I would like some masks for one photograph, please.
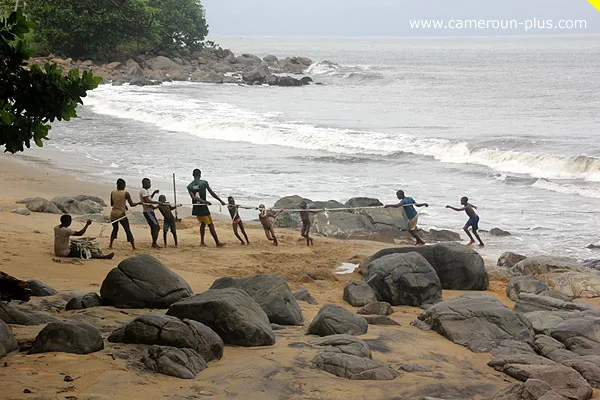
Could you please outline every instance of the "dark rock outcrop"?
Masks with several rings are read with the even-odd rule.
[[[508,298],[516,302],[520,293],[538,294],[549,290],[548,286],[541,281],[537,278],[533,276],[519,276],[521,277],[516,277],[510,280],[508,284],[506,293]]]
[[[532,257],[529,257],[519,262],[509,269],[514,276],[529,275],[539,275],[554,272],[586,272],[584,267],[573,259],[561,257],[539,256]]]
[[[308,327],[308,333],[320,336],[324,336],[340,334],[357,335],[361,335],[367,333],[368,328],[368,324],[365,318],[356,315],[339,306],[331,304],[326,304],[321,309]]]
[[[244,291],[258,303],[269,318],[270,322],[282,325],[302,325],[304,321],[304,317],[302,311],[290,289],[284,276],[282,275],[256,275],[248,278],[238,278],[226,277],[217,279],[212,285],[210,289],[236,288]]]
[[[348,284],[344,288],[343,299],[348,303],[353,306],[357,307],[361,307],[366,305],[377,301],[376,294],[368,283],[364,281],[360,281],[356,282],[352,282]]]
[[[498,258],[497,265],[500,267],[511,268],[515,265],[521,261],[525,260],[527,258],[526,256],[511,252],[505,252]]]
[[[260,306],[246,292],[233,288],[226,289],[212,289],[200,294],[173,304],[169,309],[167,314],[183,319],[190,319],[203,323],[212,329],[225,343],[243,346],[263,346],[275,344],[275,337],[268,318]]]
[[[99,351],[104,349],[104,343],[99,330],[93,326],[86,323],[74,321],[64,322],[52,322],[42,329],[36,338],[28,354],[46,353],[49,352],[60,352],[78,354],[87,354]]]
[[[43,297],[56,295],[58,292],[54,289],[49,286],[38,280],[29,280],[27,282],[28,286],[31,291],[31,296],[36,297]]]
[[[13,303],[8,303],[0,302],[0,320],[1,320],[8,324],[19,325],[38,325],[54,321],[54,318],[38,312],[30,311],[25,310]]]
[[[354,380],[392,380],[401,375],[398,372],[383,362],[348,354],[331,352],[326,351],[319,354],[314,358],[312,362],[315,367],[337,376]]]
[[[104,305],[113,306],[120,308],[167,308],[172,304],[180,300],[192,296],[192,290],[185,280],[167,268],[151,255],[143,254],[122,261],[117,267],[110,271],[101,286],[101,295]]]
[[[66,304],[65,309],[66,311],[73,310],[78,310],[96,307],[102,306],[102,300],[97,293],[92,292],[82,296],[78,296],[74,297]]]
[[[146,367],[152,371],[171,376],[183,379],[194,379],[198,373],[207,368],[206,361],[195,350],[187,348],[182,349],[178,348],[162,346],[153,346],[148,349],[147,354],[141,359]]]
[[[317,305],[318,301],[311,295],[307,289],[301,288],[294,291],[293,294],[296,299],[297,300],[306,302],[312,305]]]
[[[0,321],[0,358],[4,357],[10,352],[18,350],[19,347],[16,339],[12,331],[8,325],[1,320]]]

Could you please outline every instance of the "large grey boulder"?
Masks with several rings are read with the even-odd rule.
[[[357,307],[361,307],[371,303],[377,302],[376,294],[366,281],[350,282],[344,287],[343,298],[346,302],[353,306]]]
[[[236,288],[244,291],[258,303],[269,318],[270,322],[282,325],[302,325],[304,321],[304,317],[302,311],[288,285],[286,279],[283,275],[256,275],[248,278],[238,278],[226,277],[217,279],[212,285],[210,289]]]
[[[312,341],[311,343],[318,346],[323,347],[325,351],[355,355],[356,356],[368,358],[372,358],[371,350],[367,343],[351,335],[341,334],[333,335],[322,337]]]
[[[324,336],[340,334],[357,335],[361,335],[367,333],[368,328],[368,324],[365,318],[356,315],[339,306],[331,304],[325,304],[317,314],[311,323],[308,328],[308,333],[320,336]]]
[[[594,309],[593,310],[579,311],[572,311],[568,310],[558,311],[534,311],[525,313],[521,313],[521,315],[533,329],[537,334],[546,334],[553,327],[561,324],[569,319],[585,317],[600,317],[600,310]]]
[[[31,297],[43,297],[56,295],[58,292],[54,289],[42,282],[38,280],[29,280],[27,282],[28,286],[31,291]]]
[[[80,202],[73,197],[69,196],[57,196],[50,201],[55,204],[61,212],[66,213],[73,215],[80,215],[85,213],[80,207]]]
[[[383,202],[382,204],[378,199],[363,197],[355,197],[350,199],[345,203],[345,207],[351,208],[374,207],[379,207],[383,206]]]
[[[512,268],[513,266],[521,261],[525,260],[527,257],[523,255],[512,252],[505,252],[498,258],[497,262],[497,266],[502,267],[508,268]]]
[[[141,359],[145,366],[152,371],[171,376],[183,379],[194,379],[198,373],[207,368],[206,361],[195,350],[187,348],[182,349],[178,348],[161,346],[153,346],[148,349],[147,354]]]
[[[113,342],[158,345],[180,348],[192,348],[201,355],[206,362],[222,358],[224,344],[221,338],[209,327],[199,322],[188,319],[181,320],[175,317],[157,313],[150,313],[138,317],[124,326],[116,330],[109,336],[108,341]]]
[[[573,259],[561,257],[541,256],[535,256],[533,257],[529,257],[521,261],[510,268],[511,273],[516,276],[523,275],[539,275],[554,272],[570,272],[574,271],[579,272],[586,272],[584,267]]]
[[[255,68],[251,71],[242,75],[243,80],[248,83],[257,84],[264,83],[271,74],[267,65],[265,64],[261,64]]]
[[[511,279],[509,283],[506,291],[507,297],[516,302],[520,293],[538,294],[543,292],[549,290],[548,286],[537,278],[533,276],[521,276]]]
[[[78,202],[80,203],[79,204],[79,208],[83,213],[84,214],[101,214],[103,211],[103,206],[100,204],[89,199]]]
[[[563,273],[553,273],[542,275],[541,279],[552,289],[566,296],[573,298],[593,298],[600,297],[600,274],[596,273],[570,272]]]
[[[392,380],[401,375],[388,365],[380,361],[376,361],[371,359],[354,355],[348,354],[326,351],[317,355],[312,362],[315,367],[337,376],[354,380]]]
[[[378,258],[368,264],[363,274],[364,278],[374,290],[378,300],[387,302],[393,305],[406,305],[420,307],[426,307],[442,301],[442,290],[441,283],[434,269],[424,257],[417,252],[402,254],[392,254]]]
[[[485,269],[485,265],[482,257],[474,250],[469,247],[456,243],[441,243],[433,245],[418,247],[390,248],[381,250],[363,261],[360,266],[364,269],[371,262],[382,257],[393,254],[415,252],[420,254],[426,259],[436,272],[440,280],[443,289],[452,290],[487,290],[489,281],[488,275]]]
[[[403,209],[397,208],[379,208],[377,209],[362,209],[357,212],[368,217],[371,222],[375,227],[377,231],[389,232],[391,230],[395,229],[399,231],[406,231],[408,228],[408,220]]]
[[[179,301],[170,307],[167,314],[183,319],[190,319],[203,323],[209,327],[223,339],[224,343],[243,346],[267,346],[275,343],[275,336],[267,316],[258,303],[251,298],[246,292],[233,288],[225,289],[212,289],[190,298]]]
[[[587,400],[592,397],[593,391],[590,385],[574,370],[559,364],[549,365],[535,365],[513,364],[507,364],[504,368],[504,373],[516,379],[523,381],[530,379],[537,379],[545,382],[557,393],[569,399],[578,400]]]
[[[26,204],[26,208],[31,211],[34,212],[44,213],[61,214],[61,210],[53,203],[45,199],[37,197],[29,200]]]
[[[113,306],[120,308],[167,308],[172,304],[180,300],[192,296],[192,290],[185,280],[167,268],[151,255],[141,254],[124,260],[115,268],[111,270],[103,282],[100,290],[104,305]]]
[[[146,60],[145,63],[148,67],[154,70],[178,69],[181,67],[180,65],[168,58],[164,56],[159,56]]]
[[[529,379],[525,382],[515,383],[496,393],[490,400],[565,400],[565,398],[553,390],[548,383],[537,379]]]
[[[376,232],[376,228],[368,217],[364,215],[345,212],[335,212],[329,213],[324,212],[315,215],[313,222],[313,228],[316,233],[328,237],[342,239],[346,239],[357,233],[371,233]]]
[[[344,204],[341,203],[335,200],[330,200],[326,201],[317,201],[311,202],[307,204],[309,209],[323,210],[325,209],[329,210],[330,209],[334,209],[345,208]],[[334,210],[330,212],[340,212],[344,210],[340,210],[336,211]]]
[[[600,317],[596,316],[579,316],[581,317],[570,318],[559,324],[551,326],[548,328],[546,333],[564,344],[566,348],[580,355],[600,355]]]
[[[533,337],[531,330],[518,314],[510,310],[496,299],[484,294],[474,293],[460,296],[451,300],[436,304],[418,316],[418,320],[422,321],[429,328],[444,336],[453,342],[467,347],[474,352],[489,352],[500,345],[502,341],[510,339],[525,341],[532,341]]]
[[[78,354],[87,354],[99,351],[104,349],[104,343],[99,330],[93,326],[83,322],[73,321],[66,322],[61,321],[57,322],[53,322],[44,327],[37,336],[28,354],[46,353],[49,352],[60,352]]]
[[[277,217],[273,222],[273,226],[281,228],[296,228],[301,226],[301,221],[299,213],[296,212],[292,213],[284,212]],[[312,200],[296,195],[282,197],[276,201],[273,208],[278,210],[281,209],[299,209],[302,202],[306,202],[307,204],[312,203]]]
[[[566,302],[562,300],[547,296],[537,295],[525,292],[521,292],[518,297],[517,301],[514,308],[514,312],[527,313],[537,311],[584,311],[592,309],[593,307],[585,304],[581,304],[570,302]]]
[[[93,202],[98,204],[103,207],[107,207],[107,205],[105,201],[101,198],[96,196],[86,195],[76,195],[78,196],[74,196],[74,199],[81,202],[89,200]]]
[[[0,358],[4,357],[10,352],[18,350],[19,347],[16,339],[12,331],[8,325],[1,320],[0,321]]]
[[[94,292],[86,294],[82,296],[76,296],[69,300],[65,307],[65,311],[74,310],[79,310],[96,307],[102,306],[102,300],[98,294]]]
[[[17,325],[38,325],[54,321],[55,319],[47,315],[37,312],[24,310],[19,307],[16,302],[7,303],[3,302],[0,302],[0,320],[8,324]]]

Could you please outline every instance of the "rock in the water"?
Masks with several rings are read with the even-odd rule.
[[[377,302],[376,294],[368,283],[364,281],[360,281],[358,282],[352,282],[348,284],[344,287],[344,291],[343,298],[346,302],[353,306],[357,307],[361,307],[371,303]]]
[[[525,292],[521,292],[518,297],[517,301],[514,308],[514,312],[527,313],[535,311],[584,311],[592,309],[592,306],[570,302],[566,302],[562,300],[551,297],[531,294]]]
[[[293,293],[294,297],[299,301],[303,301],[313,305],[317,305],[318,301],[311,295],[307,289],[302,288],[295,290]]]
[[[401,375],[388,365],[380,361],[376,361],[368,358],[348,354],[325,351],[317,355],[312,362],[315,367],[337,376],[349,379],[358,380],[392,380]]]
[[[516,276],[523,275],[537,275],[546,274],[552,272],[585,272],[585,268],[574,260],[569,258],[544,256],[535,256],[533,257],[529,257],[521,261],[510,268],[511,272]]]
[[[66,311],[73,310],[78,310],[96,307],[102,306],[102,300],[97,293],[92,292],[82,296],[78,296],[74,297],[66,304],[65,309]]]
[[[511,279],[507,287],[506,293],[509,298],[514,301],[518,301],[518,297],[521,292],[526,293],[534,294],[538,294],[543,292],[549,290],[548,286],[537,278],[533,276],[522,276]]]
[[[211,328],[225,343],[243,346],[263,346],[275,344],[275,336],[270,325],[269,319],[258,303],[253,300],[246,292],[233,288],[226,289],[212,289],[190,298],[179,301],[170,307],[167,314],[183,319],[186,318],[201,322]]]
[[[149,313],[139,317],[113,332],[108,339],[110,342],[133,343],[140,344],[159,345],[180,348],[190,348],[196,350],[206,362],[222,358],[224,345],[221,338],[209,327],[199,322],[188,319],[181,320],[175,317],[157,313]]]
[[[507,231],[503,230],[499,228],[492,228],[489,233],[491,234],[489,235],[501,237],[511,236],[511,233]]]
[[[505,252],[498,258],[497,265],[500,267],[511,268],[518,263],[526,259],[527,258],[526,256],[511,252]]]
[[[192,290],[185,280],[167,268],[151,255],[143,254],[122,261],[117,267],[110,271],[101,286],[101,295],[103,304],[120,308],[167,308],[172,304],[180,300],[192,296]]]
[[[532,341],[532,332],[518,314],[508,309],[495,298],[479,293],[473,293],[460,296],[456,298],[433,306],[418,316],[419,320],[424,322],[432,329],[455,343],[463,345],[475,352],[489,352],[500,344],[503,340],[512,339],[526,341]]]
[[[426,307],[441,301],[442,289],[440,281],[434,269],[424,257],[417,253],[408,253],[406,254],[392,254],[375,259],[367,265],[363,274],[364,278],[374,290],[378,300],[389,302],[392,305],[405,305],[421,307]]]
[[[40,331],[34,342],[28,354],[33,354],[51,352],[60,352],[78,354],[87,354],[99,351],[104,349],[104,343],[102,339],[100,331],[95,327],[86,323],[75,321],[66,322],[60,321],[50,323]]]
[[[161,346],[153,346],[148,349],[148,353],[142,359],[143,364],[151,370],[159,373],[183,379],[194,379],[198,373],[207,368],[206,361],[195,350],[187,348],[182,349],[178,348]]]
[[[39,297],[52,296],[58,293],[57,291],[49,286],[38,280],[29,280],[27,282],[28,286],[31,291],[31,296],[35,297]]]
[[[591,386],[574,370],[559,364],[549,365],[534,365],[512,364],[507,364],[504,368],[504,373],[516,379],[523,381],[530,379],[537,379],[545,382],[557,393],[569,399],[586,400],[591,399],[593,392]]]
[[[368,324],[365,318],[356,315],[339,306],[331,304],[327,304],[322,307],[309,326],[308,333],[320,336],[324,336],[340,334],[357,335],[361,335],[367,333],[368,328]]]
[[[600,317],[596,316],[582,316],[568,319],[561,323],[547,328],[547,334],[564,344],[566,348],[580,355],[586,356],[589,355],[600,355]]]
[[[13,351],[18,350],[19,347],[16,339],[12,331],[8,325],[1,320],[0,321],[0,358],[4,357],[9,353]]]
[[[31,199],[26,204],[26,206],[29,211],[43,213],[61,214],[61,210],[53,203],[43,198],[38,197]]]
[[[360,308],[357,313],[363,315],[379,315],[386,316],[391,314],[394,312],[390,304],[386,302],[374,302]]]
[[[371,262],[387,255],[401,253],[417,252],[423,256],[435,270],[440,280],[443,289],[452,290],[487,290],[489,280],[483,259],[477,252],[469,247],[456,243],[442,243],[429,246],[396,248],[384,249],[365,259],[360,265],[363,269]]]
[[[53,318],[43,314],[42,313],[26,311],[19,308],[13,303],[8,303],[0,302],[0,320],[1,320],[8,324],[19,325],[38,325],[54,321]]]
[[[244,291],[258,303],[269,318],[270,322],[282,325],[302,325],[304,321],[304,317],[301,309],[291,291],[284,276],[282,275],[256,275],[248,278],[238,278],[226,277],[217,279],[212,285],[210,289],[236,288]]]
[[[568,272],[563,273],[558,273],[544,274],[541,278],[549,287],[558,292],[572,298],[591,298],[600,297],[600,275],[596,273]]]
[[[255,84],[258,83],[264,83],[271,74],[266,63],[258,66],[249,73],[243,74],[242,79],[246,82]]]

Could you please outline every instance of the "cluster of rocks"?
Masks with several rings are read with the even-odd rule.
[[[39,197],[31,198],[27,198],[17,201],[17,204],[21,204],[25,205],[25,210],[32,212],[43,213],[60,214],[64,213],[74,215],[101,215],[104,209],[107,205],[104,200],[95,196],[81,195],[75,196],[58,196],[50,200]]]
[[[283,197],[274,203],[274,209],[298,209],[301,203],[306,202],[309,209],[335,209],[344,208],[344,210],[322,212],[311,216],[313,232],[323,236],[341,239],[374,239],[394,243],[394,239],[413,240],[407,231],[408,222],[404,210],[397,208],[359,208],[363,207],[380,207],[384,205],[377,199],[362,197],[351,198],[345,204],[334,200],[324,201],[314,201],[296,195]],[[428,232],[418,231],[427,241],[461,241],[460,234],[446,230],[432,230]],[[274,221],[274,226],[282,228],[297,228],[301,226],[301,220],[298,212],[283,212]]]
[[[139,54],[123,60],[105,63],[98,63],[91,60],[84,60],[62,59],[53,57],[35,58],[30,62],[40,64],[50,61],[59,65],[66,71],[76,68],[90,71],[115,85],[121,85],[125,83],[138,86],[153,85],[168,81],[188,81],[210,83],[229,83],[262,84],[281,86],[302,86],[311,83],[312,79],[307,76],[297,78],[289,75],[301,75],[313,64],[313,60],[303,57],[288,57],[281,60],[271,54],[261,58],[252,54],[244,54],[236,56],[231,50],[216,48],[206,48],[199,51],[187,54],[176,53],[172,54]]]

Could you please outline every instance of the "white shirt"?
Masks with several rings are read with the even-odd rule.
[[[149,190],[148,189],[144,189],[142,188],[139,193],[140,197],[140,202],[145,203],[144,197],[145,198],[146,196],[149,200],[151,198],[151,194]],[[143,204],[143,212],[150,212],[154,211],[153,207],[150,205]]]

